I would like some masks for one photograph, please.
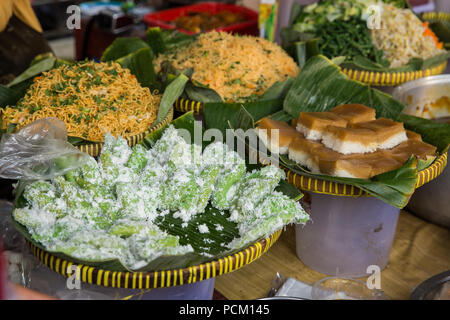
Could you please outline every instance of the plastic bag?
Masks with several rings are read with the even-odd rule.
[[[44,118],[36,121],[26,126],[16,133],[8,134],[4,134],[0,142],[0,177],[7,179],[29,180],[44,179],[50,179],[64,174],[81,166],[88,160],[89,156],[72,146],[67,140],[67,131],[64,122],[55,118]]]

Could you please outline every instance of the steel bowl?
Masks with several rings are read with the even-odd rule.
[[[434,300],[438,299],[446,300],[450,299],[450,293],[449,295],[450,285],[450,271],[447,271],[440,274],[434,276],[425,281],[415,288],[411,294],[410,300]]]
[[[408,210],[426,220],[445,227],[450,227],[450,198],[447,191],[450,190],[450,170],[446,169],[439,177],[432,181],[417,189],[413,195],[407,207]],[[435,101],[444,96],[450,97],[450,73],[444,75],[432,76],[423,78],[403,84],[394,89],[392,93],[393,97],[406,105],[404,112],[409,114],[421,116],[415,112],[418,110],[417,106],[424,103]],[[435,121],[447,123],[450,118],[444,114],[439,114],[444,117],[432,119]],[[427,117],[432,116],[429,112]]]

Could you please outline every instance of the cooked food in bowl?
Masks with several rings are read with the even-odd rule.
[[[80,168],[48,181],[38,180],[26,185],[13,214],[14,219],[26,228],[32,240],[37,242],[48,251],[65,254],[73,258],[93,263],[108,260],[117,260],[129,270],[141,269],[156,259],[169,256],[200,255],[206,261],[217,255],[242,248],[263,237],[269,235],[290,223],[305,223],[309,218],[298,202],[275,189],[285,176],[284,171],[274,166],[268,166],[247,173],[245,160],[221,142],[216,142],[204,147],[187,143],[173,126],[169,126],[149,151],[139,144],[131,149],[123,138],[116,139],[108,134],[98,162],[92,157]],[[191,257],[183,260],[184,266],[192,261]],[[163,265],[167,270],[175,258]]]

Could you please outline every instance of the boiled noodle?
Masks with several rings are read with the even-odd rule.
[[[223,100],[231,102],[240,102],[252,97],[261,95],[276,82],[283,82],[289,77],[296,77],[300,69],[292,58],[277,45],[265,39],[249,36],[238,36],[223,32],[212,31],[201,35],[190,45],[177,51],[161,55],[155,60],[156,71],[160,71],[162,62],[169,61],[175,69],[180,70],[193,69],[192,79],[216,91]]]
[[[130,71],[113,62],[103,63],[85,61],[71,65],[64,65],[44,73],[35,79],[25,95],[15,106],[8,106],[3,110],[2,123],[2,128],[6,129],[10,124],[16,125],[16,130],[36,120],[48,117],[55,117],[65,122],[69,136],[82,138],[89,141],[102,142],[104,134],[108,132],[116,137],[121,136],[125,138],[142,133],[148,130],[155,121],[161,98],[161,95],[141,86],[135,77]]]

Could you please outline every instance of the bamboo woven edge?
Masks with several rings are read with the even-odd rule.
[[[31,241],[27,240],[27,243],[33,255],[53,271],[66,277],[72,276],[76,279],[82,282],[107,287],[126,289],[153,289],[190,284],[217,277],[237,270],[249,264],[258,259],[271,248],[274,243],[278,240],[282,232],[282,228],[271,235],[236,253],[213,261],[190,267],[173,270],[167,270],[148,272],[123,272],[107,270],[90,266],[78,264],[59,258],[48,252],[34,245]],[[73,266],[76,266],[76,271],[72,274]]]
[[[450,21],[450,13],[448,12],[426,12],[422,14],[422,18],[425,20],[434,21]]]
[[[369,71],[352,69],[348,68],[342,68],[341,71],[348,76],[348,78],[370,85],[377,86],[394,86],[410,81],[418,79],[429,76],[441,74],[445,70],[447,66],[447,61],[444,62],[434,67],[422,70],[405,72],[391,72],[393,73],[385,72]]]
[[[174,106],[176,111],[180,112],[185,113],[193,111],[195,115],[200,115],[202,112],[203,103],[201,102],[183,98],[178,98],[175,103]]]
[[[144,132],[137,135],[125,138],[127,141],[129,146],[132,147],[137,144],[141,142],[145,137],[149,133],[154,131],[169,123],[173,120],[174,112],[173,108],[171,108],[165,119],[155,126]],[[77,149],[90,155],[91,156],[95,157],[100,155],[103,143],[93,143],[77,146],[76,147]]]
[[[301,190],[306,191],[323,194],[337,196],[350,196],[354,197],[367,196],[371,196],[367,192],[354,186],[315,178],[308,177],[295,173],[288,169],[282,166],[279,166],[286,172],[286,181]],[[439,156],[430,166],[418,172],[418,175],[415,188],[416,189],[437,178],[444,170],[447,164],[447,152]],[[266,160],[259,158],[260,163],[267,166],[270,162]]]

